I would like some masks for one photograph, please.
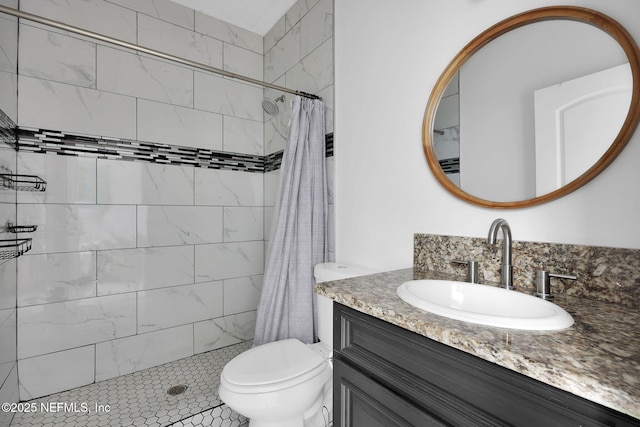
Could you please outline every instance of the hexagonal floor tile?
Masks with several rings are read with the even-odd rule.
[[[243,343],[200,354],[141,371],[92,384],[30,401],[43,408],[52,408],[51,403],[75,404],[79,411],[59,411],[47,410],[25,413],[16,413],[11,423],[11,427],[59,426],[148,426],[205,427],[212,426],[237,427],[247,424],[247,419],[232,411],[222,403],[217,394],[220,372],[227,362],[237,355],[251,347],[251,342]],[[186,391],[174,396],[166,393],[169,388],[177,385],[187,385]]]

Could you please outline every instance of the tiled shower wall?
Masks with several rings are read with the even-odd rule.
[[[16,324],[17,320],[16,297],[17,290],[16,259],[0,259],[0,403],[18,401],[18,376],[16,358]],[[5,231],[5,226],[9,221],[15,224],[16,212],[15,198],[17,193],[13,190],[0,187],[0,235],[0,239],[14,239],[15,235]],[[0,173],[12,173],[15,169],[16,152],[0,141]],[[8,425],[12,417],[11,413],[0,411],[0,426]],[[0,16],[0,25],[3,25],[2,19]]]
[[[98,381],[252,338],[263,269],[263,174],[100,158],[96,156],[65,156],[19,151],[18,173],[39,175],[49,182],[45,193],[18,193],[18,223],[39,225],[33,236],[33,250],[18,259],[18,365],[21,401]],[[18,126],[107,138],[121,138],[236,153],[263,155],[262,88],[199,71],[24,21],[20,25]],[[65,1],[21,0],[20,8],[26,11],[262,80],[263,68],[262,37],[164,0],[71,0]]]
[[[15,173],[16,153],[10,146],[16,143],[11,131],[17,120],[17,61],[18,27],[17,19],[0,13],[0,173]],[[18,372],[16,360],[16,324],[17,320],[16,297],[16,259],[8,260],[0,259],[0,403],[18,401]],[[0,239],[15,239],[15,234],[6,232],[5,227],[9,221],[15,224],[16,216],[16,191],[0,187]],[[0,411],[0,426],[9,425],[13,416],[10,412]],[[0,4],[10,7],[17,7],[17,0],[0,0]]]
[[[264,37],[264,80],[278,85],[320,95],[326,106],[325,122],[327,133],[333,133],[333,101],[334,97],[333,48],[333,0],[298,0]],[[283,149],[288,131],[290,96],[285,93],[285,103],[277,103],[281,111],[276,117],[266,116],[264,131],[265,154],[271,154]],[[267,230],[264,238],[269,238],[268,228],[271,224],[271,219],[279,178],[279,171],[265,172],[265,213]],[[334,159],[331,155],[327,160],[327,169],[329,197],[329,260],[335,260],[334,243],[334,225],[333,193]],[[264,96],[273,99],[282,94],[275,91],[267,89]]]
[[[162,164],[162,155],[153,162],[128,162],[99,151],[94,155],[60,156],[42,151],[69,151],[61,141],[33,143],[33,136],[46,134],[55,140],[59,131],[94,141],[125,140],[179,147],[261,157],[281,150],[287,133],[290,97],[281,106],[281,113],[264,127],[260,104],[263,88],[192,70],[168,62],[23,20],[20,24],[20,64],[18,80],[16,60],[1,64],[2,101],[19,87],[19,107],[1,105],[30,138],[18,154],[2,145],[0,160],[18,173],[39,175],[49,182],[46,193],[4,193],[6,207],[14,213],[17,196],[19,224],[37,224],[32,252],[1,266],[3,293],[9,292],[3,339],[14,345],[2,349],[14,355],[3,366],[2,401],[18,400],[17,365],[20,375],[20,400],[24,400],[131,372],[251,338],[261,283],[264,254],[264,223],[269,224],[277,183],[277,172],[263,173],[198,168]],[[163,0],[83,0],[57,1],[21,0],[22,10],[256,78],[263,78],[263,51],[269,51],[264,62],[268,81],[321,95],[327,104],[327,132],[331,132],[333,103],[332,2],[299,0],[265,38],[233,26]],[[4,52],[19,52],[7,42],[6,28],[19,28],[14,17],[0,21]],[[16,312],[18,320],[18,364],[15,360]],[[16,8],[17,0],[1,3]]]

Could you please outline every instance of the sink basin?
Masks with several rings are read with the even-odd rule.
[[[473,323],[512,329],[544,331],[559,330],[571,326],[574,322],[573,318],[564,310],[555,304],[545,300],[519,292],[491,286],[464,282],[441,280],[412,280],[404,283],[397,288],[397,294],[401,299],[415,307],[441,316]]]

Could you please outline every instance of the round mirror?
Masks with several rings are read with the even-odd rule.
[[[568,194],[591,180],[612,162],[632,136],[640,117],[640,51],[628,32],[613,19],[590,9],[560,6],[532,10],[501,21],[478,36],[462,49],[440,76],[429,99],[423,125],[423,143],[428,164],[438,181],[455,196],[481,206],[499,208],[515,208],[537,205]]]

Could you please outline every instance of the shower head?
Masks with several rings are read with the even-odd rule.
[[[262,102],[262,107],[265,112],[266,113],[271,116],[275,116],[278,114],[279,110],[278,105],[277,107],[277,102],[284,102],[284,95],[281,95],[273,100],[265,98]]]

